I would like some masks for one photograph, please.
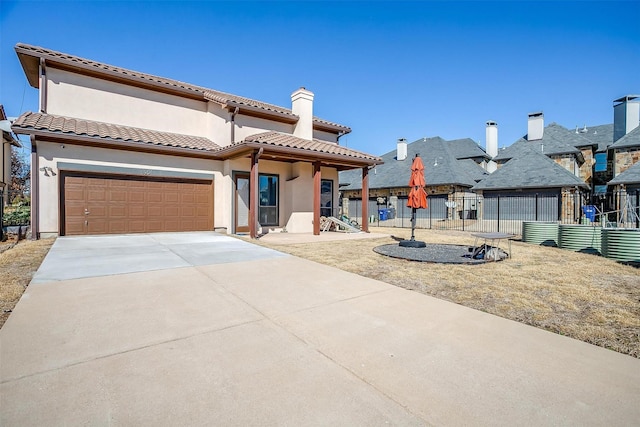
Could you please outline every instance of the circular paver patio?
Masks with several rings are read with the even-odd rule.
[[[423,248],[416,248],[402,247],[397,244],[389,244],[376,247],[373,250],[377,253],[390,257],[422,262],[457,264],[481,264],[488,261],[484,259],[473,259],[469,250],[470,246],[460,245],[432,244],[428,244]]]

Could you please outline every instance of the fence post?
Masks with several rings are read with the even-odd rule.
[[[0,242],[4,241],[3,221],[4,209],[4,185],[3,183],[1,187],[0,185]]]
[[[500,197],[498,194],[497,199],[497,232],[500,232]]]
[[[462,211],[461,209],[462,215],[462,231],[466,230],[465,229],[465,207],[466,197],[463,196],[462,201]]]
[[[637,189],[636,192],[635,211],[636,209],[636,228],[640,228],[640,189]]]

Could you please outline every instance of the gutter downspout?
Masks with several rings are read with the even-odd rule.
[[[235,107],[234,111],[231,114],[231,119],[230,123],[231,125],[230,140],[230,144],[233,144],[235,139],[235,118],[237,114],[239,111],[239,107]]]
[[[39,184],[39,165],[36,140],[32,134],[31,139],[31,216],[31,226],[32,240],[38,240],[40,236],[39,235],[39,190],[38,192]]]
[[[47,90],[46,67],[46,63],[44,58],[40,58],[40,113],[46,113],[47,109]]]

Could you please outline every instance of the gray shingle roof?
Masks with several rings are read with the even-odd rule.
[[[633,184],[640,184],[640,162],[637,162],[615,178],[608,182],[608,185],[615,185],[626,184],[624,185]]]
[[[526,139],[526,135],[507,147],[500,150],[494,160],[499,162],[511,159],[519,158],[532,148],[539,153],[543,153],[548,156],[567,154],[573,154],[579,159],[583,160],[581,151],[574,146],[571,142],[578,142],[584,145],[592,145],[589,141],[583,139],[575,138],[575,133],[572,133],[565,128],[555,123],[552,123],[544,129],[543,137],[541,140],[529,141]]]
[[[597,145],[597,152],[606,152],[607,148],[613,143],[613,124],[604,124],[606,125],[588,126],[586,132],[583,132],[584,128],[578,128],[578,132],[582,137],[591,141]]]
[[[450,150],[454,156],[458,159],[469,159],[478,158],[487,159],[487,160],[491,158],[475,141],[469,138],[462,138],[464,139],[448,140]]]
[[[588,188],[588,186],[579,178],[562,167],[546,156],[539,152],[534,148],[524,149],[524,151],[521,156],[512,159],[473,187],[473,190],[498,190],[513,189],[536,188],[551,188],[574,187]]]
[[[407,158],[402,161],[396,160],[396,149],[381,156],[384,164],[378,166],[369,173],[369,189],[382,188],[407,187],[410,178],[412,161],[416,153],[420,154],[425,167],[425,178],[427,186],[438,185],[457,185],[471,187],[476,184],[477,172],[469,168],[468,164],[456,158],[452,152],[450,143],[439,137],[420,139],[407,145]],[[340,172],[339,178],[340,184],[350,184],[342,188],[348,190],[361,189],[361,172],[357,170]]]
[[[640,125],[625,135],[619,139],[608,148],[616,149],[623,148],[640,147]]]
[[[586,138],[580,133],[576,133],[575,130],[570,130],[556,123],[551,123],[545,128],[544,133],[556,140],[572,146],[577,147],[593,146],[597,143],[587,138]]]

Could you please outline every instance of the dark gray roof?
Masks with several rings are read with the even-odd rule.
[[[581,151],[574,146],[573,142],[579,141],[585,145],[590,145],[589,141],[585,140],[583,141],[574,137],[575,133],[573,134],[565,128],[555,123],[552,123],[544,129],[542,140],[528,141],[526,135],[507,147],[500,150],[494,160],[500,162],[521,157],[532,148],[536,151],[547,156],[566,154],[574,154],[580,161],[584,161]]]
[[[476,158],[483,159],[491,159],[491,156],[488,155],[483,148],[478,145],[475,141],[470,138],[462,138],[464,139],[448,140],[450,150],[455,157],[460,160],[463,159],[472,159]]]
[[[613,143],[613,124],[604,124],[606,125],[587,126],[585,132],[585,127],[578,129],[579,134],[584,138],[589,140],[598,145],[597,152],[606,152],[607,148]]]
[[[472,159],[464,159],[459,161],[463,166],[466,173],[476,182],[480,181],[490,174]]]
[[[579,127],[577,134],[575,130],[570,130],[556,123],[551,123],[545,128],[544,133],[558,141],[568,144],[574,147],[596,146],[595,142],[583,136]]]
[[[382,188],[407,187],[410,178],[412,161],[416,153],[419,153],[425,167],[425,178],[427,186],[438,185],[457,185],[471,187],[477,183],[475,178],[479,175],[475,170],[470,168],[466,162],[458,160],[452,152],[450,143],[439,137],[420,139],[407,145],[407,158],[402,161],[396,160],[396,149],[381,156],[384,163],[369,172],[369,189]],[[339,181],[345,190],[354,190],[361,189],[361,170],[350,170],[340,172]]]
[[[630,167],[625,171],[610,181],[609,180],[608,185],[615,185],[626,184],[624,185],[633,184],[640,184],[640,162],[636,162],[635,164]]]
[[[608,148],[616,149],[621,148],[640,147],[640,125],[625,135],[619,139]]]
[[[582,180],[559,165],[549,158],[533,148],[524,149],[521,156],[510,160],[473,187],[473,190],[497,190],[512,189],[535,188],[553,188],[572,187],[576,186],[584,188],[589,188]]]

